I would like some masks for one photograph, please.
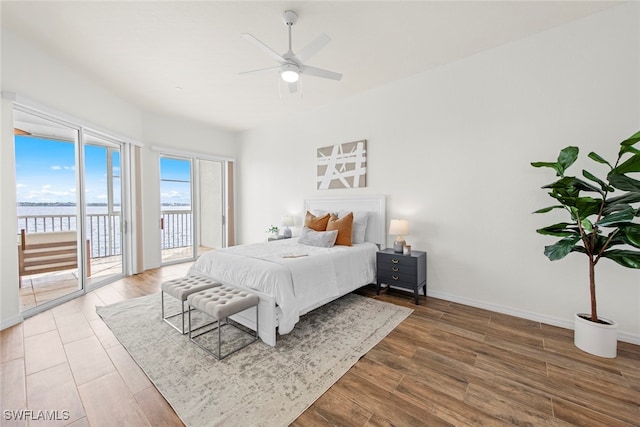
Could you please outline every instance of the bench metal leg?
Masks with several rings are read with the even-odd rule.
[[[220,360],[238,351],[259,340],[259,334],[258,305],[256,305],[256,328],[255,335],[248,333],[231,322],[235,322],[227,317],[222,324],[220,319],[216,319],[216,327],[197,334],[192,333],[196,331],[212,324],[209,324],[192,330],[191,311],[196,309],[190,306],[188,308],[188,324],[189,328],[188,333],[189,340],[218,360]],[[239,347],[223,355],[222,354],[222,327],[227,325],[232,326],[244,333],[254,338],[254,339]],[[215,330],[217,329],[218,340],[217,345],[217,354],[209,348],[198,342],[195,338]]]
[[[164,293],[165,292],[161,291],[162,320],[178,331],[184,335],[188,332],[185,328],[185,301],[181,301],[181,312],[171,315],[165,316]],[[182,330],[168,320],[177,316],[181,316]]]

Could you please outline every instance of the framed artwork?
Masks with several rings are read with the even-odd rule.
[[[366,140],[358,141],[317,148],[317,189],[355,188],[366,187],[367,155]]]

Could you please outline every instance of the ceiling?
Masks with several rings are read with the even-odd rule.
[[[73,66],[121,98],[146,111],[187,118],[232,131],[240,131],[259,126],[345,98],[586,16],[616,5],[616,2],[570,1],[299,1],[185,1],[135,2],[95,1],[39,2],[3,0],[1,4],[2,25]],[[277,70],[246,75],[239,72],[275,66],[274,61],[240,35],[249,32],[281,54],[287,50],[287,29],[280,16],[287,8],[296,11],[299,17],[293,29],[293,51],[297,52],[321,33],[326,33],[332,40],[306,64],[343,73],[341,82],[302,75],[300,95],[293,97],[279,81]]]

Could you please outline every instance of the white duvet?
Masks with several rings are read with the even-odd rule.
[[[291,331],[299,319],[299,315],[375,280],[375,257],[377,246],[371,243],[362,243],[350,247],[342,246],[323,248],[299,244],[295,238],[263,243],[236,246],[208,252],[199,257],[190,270],[190,274],[204,274],[224,284],[254,289],[274,297],[281,312],[278,330],[281,335]]]

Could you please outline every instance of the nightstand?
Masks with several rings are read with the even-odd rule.
[[[268,241],[274,241],[279,240],[288,239],[288,237],[284,237],[283,235],[280,235],[276,237],[270,237],[269,236]]]
[[[419,304],[419,290],[422,287],[426,297],[426,252],[412,250],[410,255],[404,255],[401,253],[395,253],[393,249],[386,249],[381,251],[377,252],[377,280],[376,293],[379,295],[382,283],[389,285],[413,290],[415,305]]]

